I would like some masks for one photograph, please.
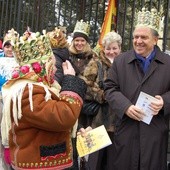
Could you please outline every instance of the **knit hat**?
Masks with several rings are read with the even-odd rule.
[[[5,41],[2,45],[3,49],[5,46],[11,45],[11,41],[9,40],[7,41]]]
[[[78,37],[83,37],[86,41],[90,41],[89,40],[90,26],[88,22],[83,22],[83,20],[79,20],[81,21],[77,21],[77,22],[74,29],[73,34],[73,39],[77,38]]]

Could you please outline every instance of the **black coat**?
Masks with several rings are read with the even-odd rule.
[[[75,69],[76,75],[77,77],[78,75],[81,79],[84,72],[85,69],[92,58],[93,57],[93,53],[86,53],[74,54],[72,53],[69,58],[70,62],[71,62],[74,69]],[[83,109],[82,108],[79,118],[79,123],[80,127],[84,127],[85,128],[90,125],[90,121],[88,116],[84,113]],[[84,102],[85,104],[85,101]]]
[[[54,48],[56,49],[52,49],[56,60],[56,66],[57,70],[54,76],[55,80],[61,85],[62,80],[64,75],[63,73],[62,64],[64,62],[67,60],[69,60],[69,52],[67,48]]]
[[[170,69],[170,56],[164,53],[157,49],[155,57],[151,63],[148,72],[144,76],[140,69],[139,64],[134,54],[133,50],[122,54],[114,60],[114,62],[109,72],[109,75],[104,84],[105,88],[105,93],[106,99],[109,103],[112,110],[116,115],[116,119],[114,123],[115,127],[114,140],[113,144],[114,150],[113,162],[112,163],[113,170],[166,170],[167,158],[168,130],[168,119],[170,112],[170,75],[169,77]],[[132,119],[125,115],[125,111],[127,110],[130,105],[135,104],[139,95],[140,91],[147,93],[153,96],[157,95],[161,95],[164,101],[164,106],[162,110],[155,116],[154,115],[150,125]]]
[[[62,63],[66,61],[66,60],[70,61],[70,62],[72,65],[76,73],[76,76],[78,76],[82,74],[86,66],[92,57],[93,56],[92,53],[88,55],[85,54],[87,53],[74,54],[70,53],[68,49],[69,48],[54,48],[56,49],[52,49],[56,60],[56,66],[57,70],[55,74],[55,80],[61,85],[63,78],[64,74],[63,72]]]

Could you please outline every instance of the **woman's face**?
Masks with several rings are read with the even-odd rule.
[[[79,52],[82,52],[83,51],[85,46],[87,43],[87,41],[82,37],[77,37],[72,41],[74,41],[74,45],[75,49]]]
[[[3,49],[5,56],[6,57],[13,57],[13,52],[12,45],[5,45]]]
[[[117,42],[114,42],[110,44],[109,45],[104,47],[104,51],[105,55],[111,62],[112,63],[115,57],[116,57],[120,54],[121,50],[121,48],[118,44]]]

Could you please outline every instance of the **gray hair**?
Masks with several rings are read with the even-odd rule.
[[[158,31],[155,30],[155,29],[145,26],[140,26],[142,27],[146,27],[150,29],[151,30],[151,34],[155,37],[159,37],[159,35]],[[135,27],[134,32],[136,28],[137,28],[139,27]]]
[[[153,36],[158,37],[159,37],[159,35],[158,31],[155,30],[151,28],[151,32]]]
[[[117,33],[113,31],[112,32],[108,32],[104,37],[102,41],[102,46],[104,47],[108,46],[112,43],[117,42],[119,46],[120,47],[121,47],[122,41],[122,40],[121,36]]]

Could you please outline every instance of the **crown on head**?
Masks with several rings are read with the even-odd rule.
[[[88,22],[85,22],[82,20],[78,21],[77,22],[74,29],[73,33],[78,32],[82,33],[88,36],[89,36],[90,30],[90,26]]]
[[[53,48],[64,48],[68,46],[68,45],[65,35],[63,31],[63,28],[60,28],[60,29],[56,27],[55,28],[53,31],[47,33],[48,38],[49,37],[52,49]]]
[[[142,26],[146,26],[155,30],[158,32],[159,32],[161,21],[162,16],[160,12],[159,12],[154,8],[150,10],[152,11],[149,11],[144,8],[142,8],[142,11],[139,11],[136,16],[136,22],[135,27]]]
[[[34,33],[27,31],[18,39],[18,41],[13,42],[13,46],[14,56],[19,64],[22,65],[29,64],[34,62],[46,60],[48,58],[53,54],[50,44],[49,38],[46,36],[45,32],[45,30],[43,36],[42,34],[41,36],[39,32]]]
[[[19,34],[12,28],[11,30],[7,30],[9,31],[5,34],[3,42],[3,46],[7,41],[13,42],[16,42],[19,38]]]

